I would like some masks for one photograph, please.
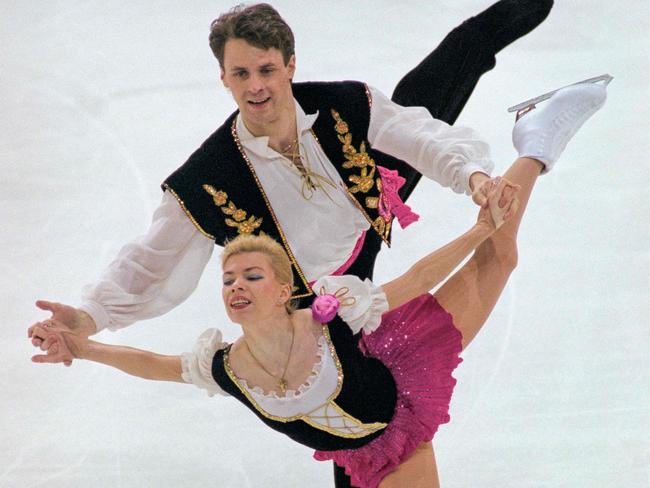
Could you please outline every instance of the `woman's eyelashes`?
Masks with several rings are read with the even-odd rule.
[[[262,275],[249,275],[244,278],[248,281],[255,281],[260,280],[264,278]],[[231,286],[235,281],[234,279],[230,278],[228,279],[223,281],[223,285],[226,286]]]

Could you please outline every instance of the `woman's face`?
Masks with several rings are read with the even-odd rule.
[[[284,304],[290,297],[290,285],[279,283],[276,278],[268,256],[259,252],[248,252],[231,256],[223,266],[223,285],[222,294],[226,311],[232,322],[239,323],[263,320],[284,310]]]

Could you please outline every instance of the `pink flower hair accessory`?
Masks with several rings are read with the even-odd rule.
[[[319,293],[316,297],[311,305],[312,315],[315,320],[320,323],[327,323],[334,319],[340,307],[353,305],[357,300],[353,297],[345,297],[343,296],[349,292],[349,287],[343,287],[339,289],[333,294],[327,294],[322,286]]]

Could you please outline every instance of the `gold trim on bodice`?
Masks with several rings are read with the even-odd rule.
[[[385,428],[387,424],[382,422],[364,423],[344,411],[335,401],[342,389],[344,376],[342,366],[330,337],[327,324],[322,324],[322,331],[338,373],[336,389],[323,404],[309,412],[303,413],[289,417],[284,417],[273,415],[264,410],[254,399],[248,390],[241,384],[231,368],[229,362],[229,347],[224,350],[223,359],[224,369],[233,383],[261,415],[268,419],[283,423],[301,420],[313,427],[339,437],[348,438],[361,438]]]

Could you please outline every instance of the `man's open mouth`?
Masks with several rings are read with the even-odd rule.
[[[248,100],[250,104],[255,106],[259,106],[264,104],[270,100],[270,97],[267,98],[259,101]]]

